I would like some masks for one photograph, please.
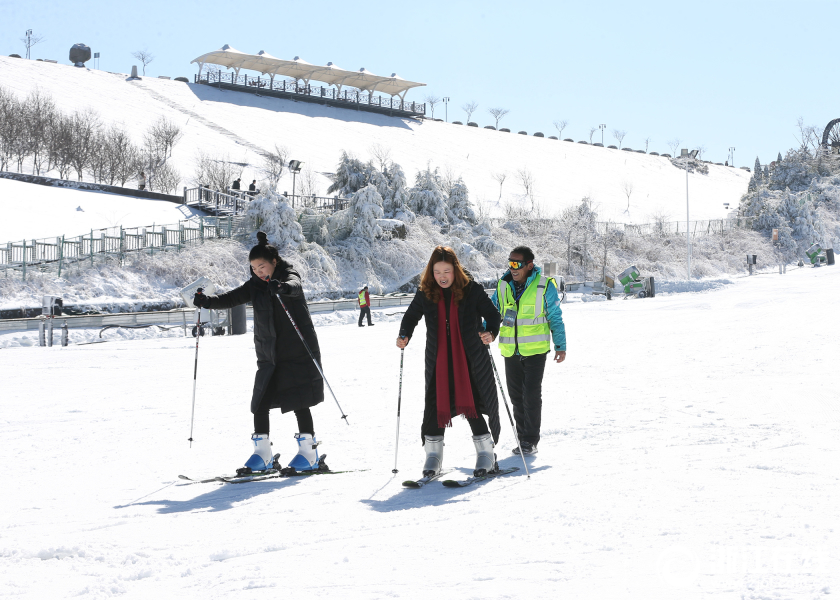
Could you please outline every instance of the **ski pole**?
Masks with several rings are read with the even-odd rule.
[[[397,463],[398,465],[398,452],[399,436],[400,422],[401,400],[401,393],[403,373],[404,348],[401,349],[400,372],[398,394],[397,421],[395,451],[395,467],[392,471],[392,473],[398,473]]]
[[[321,367],[303,336],[300,330],[279,294],[277,292],[276,296],[290,321],[297,333],[304,346],[308,352],[337,405],[342,416],[341,417],[349,426],[349,422],[346,415],[340,405],[328,381],[325,376]],[[267,277],[265,281],[269,281]]]
[[[526,473],[528,479],[530,479],[530,474],[522,450],[515,424],[510,411],[507,401],[493,357],[489,346],[487,346],[488,352],[490,356],[491,363],[497,383],[502,395],[507,413],[520,451],[520,453]]]
[[[194,369],[194,382],[192,400],[192,407],[191,422],[189,442],[191,447],[193,440],[193,435],[194,415],[196,391],[199,341],[201,332],[200,329],[200,307],[196,307],[196,347]],[[203,292],[203,288],[198,288],[196,293],[200,293]]]

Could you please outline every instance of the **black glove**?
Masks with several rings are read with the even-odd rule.
[[[276,295],[277,293],[286,295],[289,293],[290,287],[287,283],[274,279],[273,279],[268,282],[270,292]]]
[[[209,308],[210,300],[207,296],[202,293],[204,292],[200,289],[195,293],[193,301],[194,306],[200,308]]]

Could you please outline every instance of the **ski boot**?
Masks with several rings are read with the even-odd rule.
[[[310,471],[319,470],[320,466],[320,458],[317,449],[318,443],[315,439],[313,434],[307,433],[299,433],[294,435],[298,445],[298,452],[289,463],[288,468],[298,471]]]
[[[275,460],[280,457],[272,455],[271,448],[271,443],[268,434],[254,433],[251,438],[254,445],[254,452],[251,457],[247,460],[244,467],[237,470],[237,475],[245,475],[258,472],[265,471],[275,468]]]
[[[444,436],[425,436],[425,442],[424,447],[426,455],[426,459],[423,468],[423,476],[428,477],[440,474],[442,467],[443,450],[444,444]]]
[[[496,462],[496,457],[493,451],[494,446],[491,434],[487,433],[481,435],[473,436],[473,440],[477,454],[474,472],[474,477],[482,477],[498,470],[498,466]]]

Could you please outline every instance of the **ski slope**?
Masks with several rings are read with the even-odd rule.
[[[93,229],[124,226],[131,227],[174,223],[203,212],[184,206],[165,201],[150,200],[97,192],[44,186],[0,178],[0,211],[4,215],[0,222],[0,242],[27,240],[63,235],[72,237],[88,233]]]
[[[417,121],[223,90],[207,86],[146,77],[139,81],[127,81],[127,76],[54,64],[0,57],[0,82],[22,97],[37,87],[51,94],[64,111],[91,108],[99,112],[105,122],[124,122],[139,144],[144,131],[162,115],[180,125],[186,136],[175,148],[172,161],[188,185],[192,185],[193,158],[198,150],[246,164],[242,180],[259,179],[260,152],[271,150],[275,144],[288,147],[291,157],[302,161],[317,174],[319,194],[324,194],[331,181],[324,175],[334,172],[342,149],[367,159],[374,144],[391,150],[391,158],[402,166],[411,184],[417,171],[430,165],[463,177],[473,202],[500,216],[504,204],[520,202],[524,192],[516,173],[525,168],[533,175],[536,204],[548,214],[578,203],[585,196],[591,197],[601,219],[622,222],[649,222],[654,214],[666,215],[668,220],[686,219],[686,176],[666,158],[432,121]],[[709,175],[689,175],[690,220],[725,218],[724,202],[736,206],[751,176],[743,170],[709,165]],[[510,114],[500,125],[517,131],[515,114]],[[664,140],[654,140],[650,149],[668,153]],[[293,191],[290,175],[281,181],[279,190]],[[492,174],[508,173],[502,190]],[[546,115],[545,136],[553,135],[550,115]],[[632,186],[628,209],[625,184]],[[193,66],[184,64],[184,71],[192,78]]]
[[[0,349],[1,468],[5,476],[0,534],[0,596],[23,598],[298,598],[569,598],[708,599],[823,598],[839,590],[840,472],[837,377],[839,322],[829,311],[840,292],[840,268],[821,268],[742,278],[719,290],[626,301],[573,303],[563,307],[570,349],[565,364],[548,364],[544,386],[543,436],[528,481],[522,472],[459,491],[433,484],[419,490],[402,490],[400,480],[419,475],[423,455],[419,442],[423,389],[422,330],[405,351],[398,475],[393,476],[399,352],[395,347],[396,321],[361,330],[352,323],[318,327],[326,373],[350,419],[346,426],[331,398],[313,410],[317,434],[332,469],[363,469],[356,473],[236,485],[178,485],[177,475],[207,476],[232,471],[249,456],[252,422],[248,408],[255,364],[251,336],[202,338],[199,355],[194,445],[188,446],[195,341],[183,338],[112,341],[99,345]],[[458,419],[446,435],[444,465],[465,477],[475,461],[467,424]],[[274,448],[287,462],[294,453],[294,418],[272,415]],[[501,466],[521,466],[505,415],[498,451]]]

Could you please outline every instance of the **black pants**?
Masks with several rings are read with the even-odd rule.
[[[371,311],[369,306],[364,306],[366,307],[361,307],[358,323],[359,326],[362,326],[363,319],[367,314],[368,325],[372,325],[371,315]]]
[[[267,435],[270,433],[269,406],[264,403],[254,415],[254,433],[263,433]],[[294,411],[298,424],[298,433],[311,433],[314,437],[314,426],[310,408],[299,409]]]
[[[542,398],[541,392],[542,382],[548,353],[525,357],[517,355],[505,358],[506,383],[513,407],[513,411],[519,439],[536,445],[540,438]]]
[[[433,383],[426,395],[423,421],[421,427],[421,439],[425,444],[425,436],[443,436],[446,428],[439,427],[437,416],[437,405],[436,390]],[[489,429],[482,414],[479,412],[477,418],[467,418],[470,427],[473,435],[481,435],[489,433]],[[454,399],[454,383],[450,380],[450,398]],[[478,398],[477,391],[473,385],[473,394],[474,398]]]

